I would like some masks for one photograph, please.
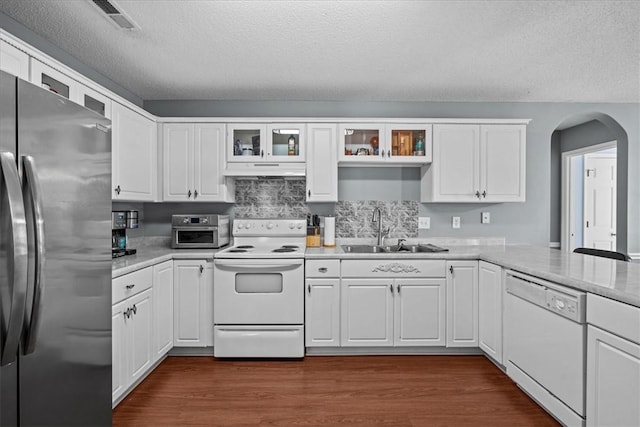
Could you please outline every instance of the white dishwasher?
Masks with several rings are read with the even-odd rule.
[[[514,271],[506,271],[505,333],[505,349],[507,374],[528,394],[537,401],[562,423],[566,425],[584,426],[585,408],[585,349],[586,341],[585,300],[587,294]]]

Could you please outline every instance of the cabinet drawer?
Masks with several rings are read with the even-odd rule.
[[[445,277],[445,260],[422,260],[418,259],[414,260],[386,259],[370,260],[342,260],[341,271],[342,277],[441,277]]]
[[[640,308],[627,304],[593,294],[587,293],[587,323],[594,325],[634,342],[640,344]]]
[[[130,297],[152,287],[152,267],[148,267],[119,277],[112,280],[112,305]]]
[[[319,278],[326,277],[340,277],[340,260],[333,259],[331,260],[309,260],[305,262],[305,273],[306,277],[315,277]]]

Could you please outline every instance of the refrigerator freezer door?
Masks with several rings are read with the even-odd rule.
[[[18,157],[31,156],[35,162],[42,195],[42,214],[44,218],[46,262],[41,272],[45,286],[41,296],[40,327],[33,353],[22,355],[19,361],[20,403],[20,423],[24,425],[109,426],[111,422],[111,291],[110,218],[111,156],[110,121],[59,96],[22,81],[18,81]],[[34,236],[30,232],[30,277],[35,277],[37,245]],[[32,283],[27,296],[28,320],[32,319],[31,310],[35,289]]]

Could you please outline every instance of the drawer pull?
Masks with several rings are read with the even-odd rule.
[[[328,269],[325,267],[321,267],[317,269],[319,270],[318,271],[321,273],[327,273]]]
[[[124,287],[128,290],[130,290],[134,288],[135,286],[135,284],[129,284],[131,285],[127,285]]]

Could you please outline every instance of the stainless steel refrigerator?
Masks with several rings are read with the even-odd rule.
[[[111,271],[110,240],[111,122],[103,117],[62,97],[0,71],[0,415],[0,426],[20,425],[106,426],[111,424]]]

